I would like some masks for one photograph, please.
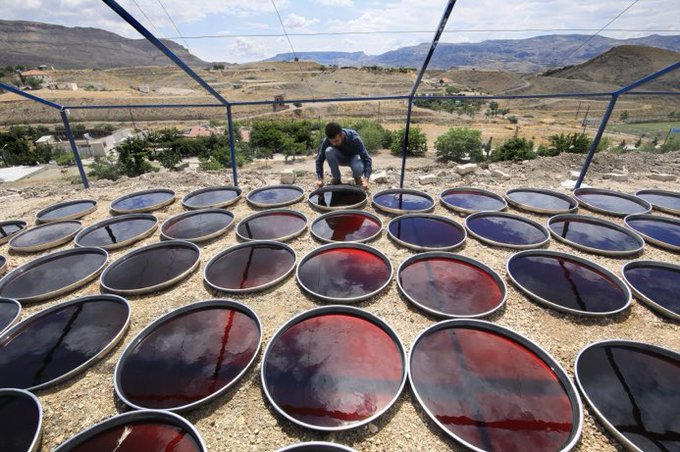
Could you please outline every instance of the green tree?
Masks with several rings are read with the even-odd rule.
[[[574,153],[587,153],[591,143],[591,139],[583,133],[571,133],[567,134],[561,133],[558,135],[553,135],[549,137],[549,148],[552,156],[563,152]]]
[[[406,154],[410,156],[423,156],[427,151],[427,138],[420,128],[416,127],[410,127],[408,140]],[[392,133],[393,135],[390,150],[393,155],[402,155],[402,147],[404,140],[405,129],[403,128]]]
[[[629,112],[626,110],[625,110],[619,115],[619,119],[624,122],[628,120],[629,118]]]
[[[536,158],[536,154],[533,152],[534,142],[522,137],[512,137],[491,153],[491,160],[496,162],[499,161],[519,161],[532,159]]]
[[[435,143],[437,158],[441,161],[451,161],[462,162],[468,154],[471,161],[483,161],[481,134],[480,130],[468,128],[450,128],[448,131],[438,137]]]
[[[153,171],[153,168],[147,159],[151,151],[150,144],[146,138],[138,137],[130,137],[122,142],[115,148],[118,153],[118,163],[122,173],[129,177],[135,177]]]
[[[41,88],[42,84],[42,83],[38,78],[32,77],[30,77],[26,79],[26,85],[27,85],[33,90],[35,90]]]
[[[94,162],[89,167],[88,176],[94,179],[118,180],[123,174],[123,172],[115,157],[109,156],[105,157],[95,157]]]

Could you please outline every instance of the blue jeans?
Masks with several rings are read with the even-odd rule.
[[[337,149],[334,147],[330,146],[325,149],[325,156],[331,171],[332,177],[336,182],[341,182],[341,175],[339,165],[347,166],[351,167],[353,176],[356,179],[362,177],[364,170],[364,166],[363,162],[358,154],[348,157],[343,154]]]

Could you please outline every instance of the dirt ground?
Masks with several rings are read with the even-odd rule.
[[[271,451],[299,441],[324,440],[338,442],[362,451],[396,451],[462,449],[430,421],[418,405],[408,385],[392,408],[370,425],[340,433],[318,433],[297,427],[277,414],[263,397],[259,374],[263,350],[276,330],[290,318],[301,312],[325,304],[303,294],[293,276],[271,290],[253,295],[223,296],[241,301],[257,312],[263,326],[263,344],[257,362],[227,394],[183,416],[194,423],[211,451]],[[222,250],[238,242],[233,230],[201,247],[201,267],[187,279],[168,290],[150,295],[131,297],[132,319],[130,328],[118,347],[89,369],[61,385],[37,393],[44,410],[43,450],[50,450],[75,434],[104,419],[125,411],[125,406],[115,398],[112,378],[115,365],[123,349],[141,329],[163,314],[192,302],[216,298],[203,286],[202,271],[209,259]],[[512,329],[543,347],[573,376],[573,362],[580,349],[592,342],[613,338],[631,339],[680,350],[680,332],[677,324],[663,318],[635,300],[626,312],[612,317],[594,320],[559,313],[530,302],[509,281],[504,267],[513,250],[489,247],[469,237],[459,254],[479,260],[493,269],[506,280],[508,291],[506,306],[487,320]],[[63,180],[43,181],[29,180],[0,186],[1,220],[22,219],[33,225],[35,213],[46,206],[69,199],[92,198],[98,201],[98,210],[82,219],[85,227],[109,216],[109,203],[118,196],[142,189],[165,187],[175,190],[178,201],[155,214],[162,221],[183,210],[179,199],[194,189],[232,182],[225,173],[163,172],[115,182],[93,181],[92,188],[86,191]],[[487,171],[461,178],[454,173],[452,166],[439,164],[427,157],[408,161],[405,187],[421,189],[435,197],[446,188],[466,185],[489,189],[501,195],[509,188],[525,186],[556,189],[567,193],[560,185],[570,171],[580,168],[583,156],[563,155],[558,157],[494,166],[513,176],[508,180],[497,180]],[[628,154],[621,156],[599,153],[585,182],[589,185],[632,193],[644,187],[680,191],[680,182],[658,182],[646,177],[651,171],[680,175],[680,152],[662,155]],[[439,320],[417,310],[401,297],[394,279],[385,291],[357,306],[380,317],[393,327],[408,351],[419,332]],[[314,187],[313,160],[299,159],[293,163],[273,162],[248,164],[239,171],[239,182],[245,193],[257,187],[278,183],[278,173],[287,167],[296,170],[299,185],[309,193]],[[583,432],[577,451],[605,451],[621,449],[586,407]],[[386,154],[375,157],[374,171],[387,170],[389,183],[371,185],[372,192],[398,186],[399,160]],[[552,240],[548,248],[585,257],[620,275],[620,268],[630,259],[616,259],[587,254]],[[101,292],[96,281],[70,294],[47,302],[25,306],[21,320],[62,301]],[[415,252],[395,245],[384,233],[370,244],[389,256],[394,268]],[[320,245],[306,232],[289,243],[300,258]],[[678,263],[678,255],[647,244],[640,258]],[[11,254],[6,243],[0,247],[0,253],[9,259],[9,271],[39,256]],[[238,222],[254,211],[243,199],[230,208]],[[602,177],[604,173],[625,168],[630,174],[629,182],[614,182]],[[160,240],[157,232],[140,243],[110,254],[111,262],[132,249]],[[310,221],[320,215],[305,200],[289,207],[305,213]],[[421,186],[416,179],[429,172],[439,177],[438,184]],[[437,203],[434,213],[464,221]],[[545,224],[548,217],[510,210]],[[386,224],[390,218],[367,205],[366,210],[377,213]],[[603,217],[581,208],[580,213]],[[608,217],[612,221],[623,225],[622,219]]]

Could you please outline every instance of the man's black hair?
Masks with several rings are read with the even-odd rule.
[[[339,134],[342,133],[342,128],[339,124],[334,122],[329,122],[325,127],[325,133],[326,137],[330,139],[335,137]]]

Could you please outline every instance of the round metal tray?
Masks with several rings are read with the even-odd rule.
[[[486,244],[493,246],[515,249],[529,249],[540,248],[546,245],[550,240],[550,234],[544,226],[535,221],[520,215],[513,214],[502,212],[479,212],[469,215],[465,220],[465,227],[469,235]],[[499,242],[493,240],[485,237],[475,232],[469,227],[468,222],[477,218],[489,216],[507,218],[513,219],[527,223],[540,231],[544,234],[545,238],[543,241],[530,244],[514,244]]]
[[[36,223],[46,223],[59,221],[79,219],[93,212],[97,209],[97,201],[92,199],[82,199],[78,200],[75,200],[63,202],[53,205],[39,211],[36,215]],[[78,212],[60,217],[48,219],[41,218],[45,214],[54,210],[76,204],[80,204],[81,203],[87,203],[92,204],[90,207]]]
[[[493,192],[479,188],[469,187],[456,187],[442,191],[439,197],[442,205],[447,208],[457,213],[465,215],[485,211],[502,211],[506,210],[508,205],[505,199],[501,196]],[[502,207],[491,210],[483,210],[471,209],[454,205],[444,200],[444,196],[450,193],[455,193],[458,192],[472,192],[495,199],[502,203]]]
[[[13,318],[6,324],[4,326],[0,324],[0,336],[11,327],[14,322],[18,319],[21,314],[22,309],[21,304],[17,300],[8,298],[0,298],[0,304],[9,304],[17,309],[17,311]]]
[[[241,199],[242,191],[239,187],[233,186],[212,186],[193,191],[186,195],[181,201],[184,208],[191,210],[207,209],[212,208],[218,208],[216,209],[227,207],[236,203]],[[191,206],[186,202],[193,197],[205,193],[215,191],[227,191],[227,190],[236,192],[237,193],[236,197],[225,201],[209,204]]]
[[[262,239],[281,242],[287,242],[303,234],[308,226],[308,219],[302,212],[288,209],[270,209],[264,211],[253,213],[239,222],[235,229],[235,233],[240,240],[247,241],[261,240],[247,237],[243,235],[239,232],[241,225],[260,217],[281,213],[295,216],[304,220],[305,226],[298,231],[290,234],[274,238]]]
[[[57,247],[64,244],[68,243],[73,240],[76,235],[80,232],[82,225],[81,221],[73,220],[67,220],[63,221],[55,221],[38,225],[23,231],[13,236],[9,243],[9,247],[13,252],[22,253],[28,253],[41,251]],[[79,227],[72,232],[54,240],[37,245],[29,246],[17,246],[17,239],[18,239],[39,230],[53,227],[58,224],[71,224]]]
[[[573,192],[575,197],[579,200],[579,205],[581,205],[592,211],[608,215],[622,217],[629,215],[628,213],[604,209],[594,205],[580,198],[579,195],[586,194],[596,194],[607,195],[624,199],[636,203],[645,209],[645,211],[639,213],[647,213],[651,211],[652,207],[650,203],[636,196],[608,189],[590,188],[576,188]]]
[[[327,185],[317,189],[310,193],[308,197],[308,203],[314,208],[323,211],[332,211],[354,209],[361,209],[367,202],[367,196],[365,191],[361,188],[351,185]],[[364,196],[361,201],[354,204],[340,205],[335,206],[331,205],[327,206],[312,202],[312,198],[328,192],[335,192],[341,191],[350,192],[354,194]]]
[[[590,253],[607,256],[616,257],[632,256],[642,252],[644,245],[644,241],[641,236],[630,229],[621,226],[615,223],[599,218],[591,216],[575,214],[560,214],[552,217],[548,219],[547,224],[553,238],[561,242],[580,250]],[[626,234],[635,239],[639,244],[639,248],[629,251],[611,251],[595,248],[580,244],[563,237],[551,228],[553,222],[561,220],[572,220],[570,219],[585,221],[608,227]]]
[[[163,240],[185,240],[194,243],[201,243],[218,237],[228,232],[234,226],[234,215],[230,211],[222,209],[196,209],[181,213],[167,218],[161,227],[160,235]],[[167,231],[168,226],[173,222],[180,221],[187,218],[203,214],[206,213],[216,213],[231,217],[231,220],[225,226],[214,232],[199,237],[189,238],[180,238],[169,235]]]
[[[657,261],[643,260],[639,260],[637,261],[632,261],[622,266],[621,271],[622,277],[631,289],[635,296],[649,307],[664,316],[676,321],[680,321],[680,314],[672,311],[658,304],[638,290],[628,279],[625,271],[634,267],[645,266],[667,268],[680,272],[680,265]]]
[[[111,202],[110,207],[110,211],[115,214],[123,214],[144,213],[160,209],[175,202],[176,196],[174,191],[167,189],[150,189],[131,193],[120,197]],[[149,206],[138,208],[129,209],[115,208],[114,206],[121,201],[138,196],[152,193],[165,193],[171,195],[168,199]]]
[[[649,189],[640,190],[634,194],[640,198],[640,195],[649,194],[653,194],[669,196],[674,197],[680,199],[680,192],[674,191],[665,190]],[[663,206],[651,202],[653,209],[663,212],[672,214],[680,217],[680,209]]]
[[[1,245],[7,242],[18,233],[24,231],[27,225],[26,221],[18,220],[9,220],[0,222],[0,229],[9,226],[17,226],[18,230],[8,235],[0,234],[0,245]]]
[[[246,197],[247,202],[251,205],[255,207],[268,209],[282,207],[300,202],[304,197],[304,189],[295,185],[290,185],[282,184],[280,185],[274,185],[257,188],[249,192]],[[269,189],[273,189],[284,188],[299,192],[299,196],[289,200],[281,202],[269,203],[261,203],[252,200],[253,195]]]
[[[97,247],[107,250],[112,250],[125,247],[137,242],[153,234],[157,229],[159,221],[154,215],[148,214],[127,214],[105,219],[90,226],[82,230],[75,236],[74,243],[78,246],[87,246],[80,244],[80,240],[85,236],[95,230],[100,228],[104,228],[112,224],[137,219],[147,219],[153,221],[154,223],[152,227],[142,233],[123,241],[108,245],[101,245]]]
[[[680,246],[674,245],[670,243],[662,241],[643,233],[632,227],[628,222],[632,220],[650,220],[668,222],[680,226],[680,219],[663,216],[648,214],[635,214],[624,217],[624,223],[630,230],[639,235],[647,242],[668,250],[676,252],[680,252]]]
[[[35,404],[38,413],[37,428],[27,452],[38,452],[41,448],[41,442],[43,427],[43,411],[39,399],[30,392],[25,390],[20,389],[0,388],[0,396],[10,396],[23,397],[31,400]]]
[[[453,250],[462,246],[465,242],[467,238],[467,232],[464,226],[449,218],[443,216],[432,214],[424,214],[407,214],[396,217],[391,220],[385,228],[390,239],[401,246],[418,251],[440,251]],[[438,220],[454,226],[462,232],[463,238],[458,242],[453,245],[444,247],[429,247],[421,246],[403,241],[391,233],[390,226],[393,223],[406,218],[429,218]]]
[[[372,197],[372,203],[373,207],[385,213],[401,215],[401,214],[414,213],[424,213],[433,210],[435,206],[435,201],[430,195],[422,191],[410,189],[388,189],[375,193]],[[375,199],[383,195],[391,195],[389,194],[415,195],[424,198],[430,202],[430,207],[419,209],[400,209],[379,205]]]
[[[338,210],[323,214],[316,218],[309,227],[311,235],[318,240],[327,243],[362,243],[371,241],[379,237],[383,229],[383,222],[378,216],[363,210]],[[380,225],[380,229],[374,234],[362,240],[346,241],[340,241],[330,240],[317,235],[314,231],[314,225],[320,221],[326,220],[335,216],[346,215],[346,214],[361,215],[369,218],[375,221]]]
[[[535,188],[515,188],[506,191],[504,196],[508,204],[518,209],[540,214],[553,215],[567,213],[575,213],[578,209],[579,203],[577,199],[572,196],[552,190]],[[533,206],[513,200],[510,195],[517,192],[526,192],[543,194],[561,199],[569,203],[570,207],[567,209],[550,209]]]

